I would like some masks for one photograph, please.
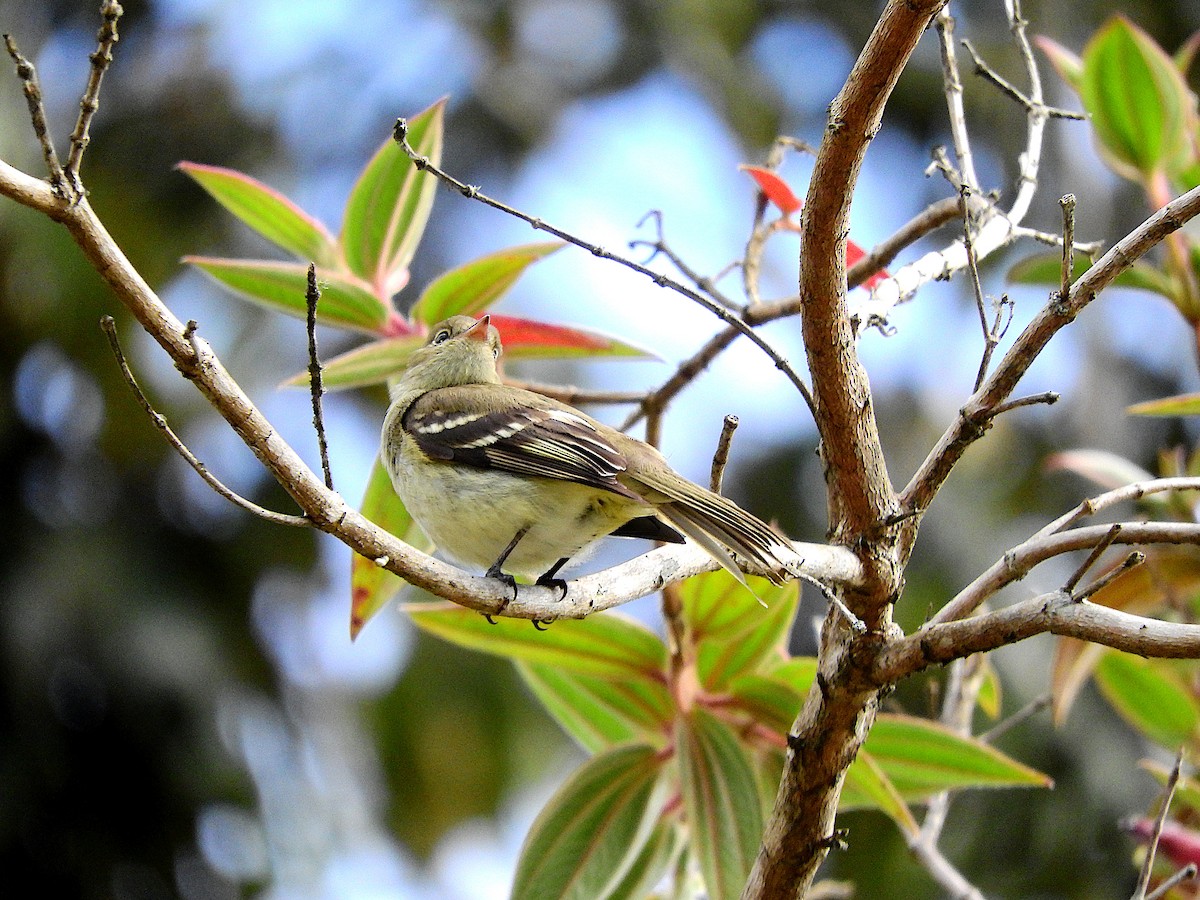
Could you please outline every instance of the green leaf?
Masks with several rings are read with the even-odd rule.
[[[423,344],[425,339],[422,335],[411,335],[405,337],[375,340],[324,362],[322,366],[322,383],[327,390],[335,391],[381,384],[405,370],[412,352]],[[288,386],[308,386],[308,372],[300,372],[283,383]]]
[[[668,652],[661,640],[648,629],[635,621],[614,613],[599,613],[582,620],[559,620],[541,632],[525,620],[497,617],[494,626],[478,613],[451,604],[433,603],[429,604],[411,604],[406,607],[416,624],[427,631],[459,645],[515,660],[557,666],[569,672],[602,677],[619,678],[648,675],[662,679]]]
[[[1048,786],[1052,783],[1046,776],[1016,761],[992,747],[977,740],[957,734],[938,723],[908,716],[880,714],[863,747],[907,803],[920,801],[946,789],[1030,786]],[[875,799],[854,789],[849,776],[840,801],[840,808],[876,807]],[[850,767],[861,765],[857,760]]]
[[[1200,709],[1188,685],[1169,662],[1144,659],[1116,651],[1107,651],[1096,666],[1095,677],[1102,694],[1124,719],[1138,731],[1172,752],[1195,739],[1197,726],[1200,721]]]
[[[407,269],[425,228],[433,202],[437,179],[429,173],[418,171],[402,149],[389,137],[380,147],[353,187],[345,210],[340,240],[345,259],[351,270],[371,284],[378,296],[387,300],[407,282]],[[439,164],[441,156],[445,99],[408,120],[409,142],[418,153]]]
[[[903,797],[879,764],[869,752],[861,750],[847,771],[842,797],[839,807],[843,809],[851,808],[845,804],[846,793],[867,798],[867,805],[879,809],[895,822],[902,832],[910,836],[919,833],[919,827]]]
[[[660,822],[654,829],[642,849],[635,857],[620,884],[616,885],[606,896],[606,900],[642,900],[654,896],[651,892],[683,849],[683,842],[679,827],[673,822]]]
[[[360,510],[363,515],[393,535],[422,550],[428,549],[429,543],[413,520],[396,494],[381,460],[377,457],[372,468]],[[352,600],[350,632],[353,640],[369,619],[392,598],[405,583],[403,579],[361,555],[353,554],[351,566],[351,596]]]
[[[1200,394],[1186,394],[1162,398],[1132,405],[1127,408],[1127,412],[1133,415],[1156,416],[1188,416],[1200,414]]]
[[[414,304],[410,312],[411,319],[433,325],[453,315],[461,314],[475,316],[481,313],[506,293],[528,266],[560,249],[564,245],[560,240],[506,248],[476,259],[444,273],[428,285]]]
[[[613,897],[637,867],[645,876],[649,861],[642,854],[652,841],[663,839],[654,829],[658,816],[653,789],[664,765],[655,748],[645,746],[622,747],[597,756],[578,769],[548,802],[536,819],[522,849],[511,895],[514,900],[542,900],[546,898],[593,900]]]
[[[1190,163],[1195,100],[1174,63],[1148,34],[1122,16],[1115,16],[1095,34],[1083,52],[1084,69],[1079,88],[1083,104],[1090,115],[1103,153],[1116,172],[1142,184],[1159,171],[1171,175]]]
[[[306,316],[307,264],[190,256],[184,258],[184,262],[194,265],[216,280],[260,304],[302,318]],[[321,323],[371,332],[381,331],[388,319],[388,311],[362,281],[326,270],[318,273],[318,283],[321,290],[317,318]]]
[[[737,677],[729,683],[728,690],[731,696],[758,721],[780,734],[787,734],[816,675],[817,661],[813,657],[798,657],[772,669],[768,674],[748,673]]]
[[[686,819],[690,832],[692,850],[697,856],[710,898],[738,897],[748,877],[760,844],[763,822],[755,774],[748,755],[732,731],[707,712],[696,708],[689,718],[679,720],[676,739]]]
[[[1112,282],[1113,286],[1149,291],[1163,296],[1175,303],[1181,295],[1181,288],[1173,278],[1149,264],[1139,261],[1121,273]],[[1021,261],[1008,270],[1007,279],[1011,283],[1042,285],[1058,288],[1061,283],[1061,253],[1034,254]],[[1072,281],[1083,275],[1092,264],[1087,257],[1078,254],[1074,260]]]
[[[776,586],[761,578],[748,579],[755,594],[766,604],[766,608],[727,572],[722,569],[693,577],[685,582],[681,590],[684,621],[697,647],[697,672],[704,687],[712,692],[722,691],[738,676],[755,670],[772,654],[783,659],[783,649],[799,602],[799,583],[794,581],[784,586]]]
[[[324,224],[309,215],[284,195],[249,176],[231,169],[182,161],[176,167],[194,180],[236,217],[259,234],[285,251],[298,257],[306,263],[314,262],[323,267],[336,266],[338,255],[336,242]]]
[[[516,317],[492,315],[490,320],[501,333],[505,357],[516,359],[547,358],[573,358],[630,357],[659,359],[654,353],[593,330],[545,323]]]
[[[637,742],[662,747],[666,742],[674,712],[672,699],[663,680],[647,674],[617,679],[569,672],[552,665],[518,662],[518,670],[537,698],[566,731],[586,750],[595,753],[617,745]]]
[[[1002,686],[999,674],[987,657],[983,657],[980,687],[977,695],[976,706],[994,721],[999,717],[1002,706]]]

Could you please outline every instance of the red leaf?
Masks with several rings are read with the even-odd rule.
[[[638,356],[654,358],[654,354],[640,348],[607,336],[599,332],[520,318],[493,314],[490,319],[500,333],[506,352],[511,352],[513,356]],[[545,348],[554,352],[538,352],[535,348]]]
[[[764,167],[748,165],[739,165],[739,169],[743,170],[753,178],[764,195],[787,216],[801,209],[802,202],[785,182],[773,171]]]
[[[1200,833],[1173,822],[1165,822],[1158,847],[1160,853],[1166,856],[1176,865],[1183,866],[1189,863],[1200,863]],[[1148,843],[1153,829],[1153,822],[1144,818],[1138,818],[1126,824],[1125,829],[1141,843]]]
[[[846,249],[846,262],[848,269],[867,256],[866,252],[852,240],[847,240]],[[890,276],[886,269],[881,269],[863,282],[863,286],[869,290]]]

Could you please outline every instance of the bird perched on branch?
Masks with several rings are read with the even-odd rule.
[[[676,473],[656,449],[551,398],[500,383],[496,363],[502,348],[499,334],[486,315],[478,320],[460,314],[435,325],[426,344],[413,353],[408,368],[393,390],[382,430],[382,459],[396,491],[421,529],[450,557],[514,584],[511,573],[537,578],[538,584],[566,587],[556,575],[563,565],[601,537],[616,535],[682,543],[686,534],[745,584],[732,552],[778,583],[797,574],[801,560],[789,542],[731,501],[697,485]]]

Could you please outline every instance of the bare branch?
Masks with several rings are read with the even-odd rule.
[[[64,173],[78,196],[84,193],[79,174],[84,153],[90,141],[89,129],[91,121],[99,107],[99,95],[103,77],[113,58],[112,49],[118,39],[117,23],[124,10],[116,0],[104,0],[101,7],[102,24],[97,36],[98,48],[90,55],[91,69],[88,83],[80,102],[80,112],[70,139],[70,148]]]
[[[942,59],[943,77],[943,89],[947,102],[949,122],[961,179],[962,186],[978,191],[980,186],[975,170],[963,104],[963,89],[958,67],[954,41],[955,20],[950,14],[948,4],[939,13],[936,20]]]
[[[610,391],[585,389],[569,385],[556,385],[504,377],[504,383],[550,397],[572,405],[593,404],[610,404],[615,405],[644,403],[647,396],[647,391]]]
[[[22,84],[34,133],[40,145],[55,195],[71,203],[76,198],[71,185],[66,179],[49,131],[39,82],[36,69],[30,61],[22,55],[10,33],[2,35],[7,50],[15,65],[17,75]]]
[[[141,389],[123,353],[118,337],[114,319],[107,315],[101,318],[101,326],[105,333],[125,381],[155,427],[159,429],[167,441],[198,475],[220,496],[247,511],[274,524],[308,527],[314,524],[304,516],[287,515],[269,510],[243,497],[230,489],[214,476],[173,431],[163,416],[156,411]]]
[[[1178,752],[1164,788],[1160,808],[1155,821],[1136,887],[1131,900],[1145,900],[1151,877],[1155,858],[1162,832],[1181,773],[1185,749],[1181,747]]]
[[[1113,567],[1083,589],[1078,591],[1071,591],[1072,598],[1078,601],[1087,599],[1093,596],[1130,570],[1145,563],[1147,555],[1140,551],[1134,551],[1126,556],[1118,566]]]
[[[985,259],[1023,234],[1019,227],[1027,213],[1036,191],[1046,120],[1061,112],[1045,106],[1040,76],[1026,32],[1026,25],[1017,0],[1006,0],[1010,28],[1030,84],[1028,95],[1017,92],[1016,100],[1021,103],[1026,115],[1026,148],[1019,158],[1020,170],[1017,191],[1007,210],[1003,212],[992,203],[981,211],[977,228],[972,236],[977,260]],[[885,321],[894,306],[911,298],[919,288],[931,281],[945,279],[966,267],[968,260],[965,245],[960,239],[943,250],[930,253],[897,271],[873,289],[870,296],[857,307],[861,331],[872,321]],[[947,99],[953,109],[953,97]],[[967,181],[966,175],[960,175],[963,182]]]
[[[316,315],[320,296],[320,292],[316,277],[315,263],[310,263],[307,273],[306,308],[306,326],[308,342],[310,393],[313,412],[313,425],[316,432],[325,485],[329,490],[334,490],[322,411],[322,396],[324,392],[322,380],[322,368],[319,358],[316,335]]]
[[[1076,200],[1073,194],[1066,194],[1059,200],[1062,210],[1063,220],[1062,257],[1060,279],[1060,297],[1068,297],[1073,276],[1074,266],[1074,240],[1075,222],[1074,217]]]
[[[1037,635],[1047,633],[1088,641],[1146,657],[1195,659],[1200,656],[1200,625],[1174,623],[1137,616],[1086,601],[1080,601],[1061,591],[1056,591],[997,610],[962,620],[928,624],[912,634],[884,648],[877,658],[871,676],[881,684],[892,684],[930,666],[943,664],[976,653],[991,651]]]
[[[1024,722],[1035,715],[1050,707],[1052,702],[1052,697],[1048,693],[1036,697],[1023,707],[988,730],[978,735],[977,739],[985,743],[993,743],[1001,736]]]
[[[919,39],[944,4],[941,0],[889,0],[838,96],[832,102],[803,212],[803,240],[799,282],[803,335],[811,373],[830,507],[829,522],[834,541],[861,548],[865,585],[841,598],[866,629],[857,634],[846,617],[831,610],[823,623],[817,684],[824,688],[811,691],[789,734],[787,763],[752,872],[741,897],[746,900],[803,896],[829,850],[837,804],[848,761],[854,757],[879,708],[879,690],[855,677],[855,650],[889,640],[896,629],[890,620],[889,603],[899,590],[900,568],[889,565],[888,554],[867,551],[896,505],[882,452],[867,378],[855,353],[855,333],[846,304],[845,242],[850,202],[868,144],[878,130],[888,97]]]
[[[639,227],[649,220],[655,223],[656,236],[654,240],[637,239],[629,241],[630,248],[649,247],[653,252],[647,263],[651,261],[655,255],[663,255],[675,266],[677,270],[695,285],[697,289],[711,297],[722,306],[740,315],[742,307],[716,288],[716,279],[701,275],[690,267],[670,246],[665,239],[663,216],[660,210],[651,210],[638,223]]]
[[[1155,890],[1146,896],[1146,900],[1161,900],[1165,897],[1177,886],[1183,882],[1195,878],[1198,871],[1197,863],[1188,863],[1163,881]]]
[[[1200,212],[1200,188],[1195,188],[1155,212],[1138,227],[1115,244],[1073,284],[1068,299],[1055,295],[1018,337],[986,382],[964,405],[955,423],[947,430],[902,492],[900,502],[904,510],[924,510],[966,449],[985,432],[988,426],[988,412],[1006,399],[1051,338],[1063,327],[1068,324],[1106,287],[1141,256]]]
[[[1052,405],[1058,402],[1060,395],[1052,391],[1048,391],[1018,398],[998,404],[986,413],[985,420],[989,421],[1013,409],[1034,405]]]
[[[873,249],[847,271],[847,289],[857,287],[889,264],[902,250],[958,216],[959,202],[955,196],[933,203]],[[643,418],[647,411],[663,408],[676,396],[726,348],[740,333],[732,328],[727,328],[712,337],[703,347],[682,363],[671,377],[645,399],[641,409],[633,411],[620,427],[626,431]],[[802,309],[799,296],[777,301],[753,304],[746,308],[745,317],[748,324],[757,325],[798,313]],[[855,331],[860,331],[871,323],[859,323],[855,320]]]
[[[1069,512],[1049,523],[1033,535],[1031,540],[1060,532],[1084,518],[1089,517],[1121,503],[1140,500],[1145,497],[1172,491],[1200,490],[1200,477],[1171,477],[1133,483],[1083,501]]]
[[[710,477],[710,489],[715,493],[721,492],[724,471],[728,462],[732,438],[739,424],[739,418],[735,415],[729,414],[724,417],[722,430],[712,461]]]
[[[1065,553],[1081,550],[1090,550],[1109,537],[1113,526],[1095,525],[1049,534],[1040,532],[1007,553],[973,581],[932,617],[929,624],[940,624],[964,618],[977,609],[982,602],[1005,586],[1021,579],[1038,564]],[[1200,525],[1193,523],[1125,522],[1111,542],[1124,545],[1181,544],[1200,544]]]
[[[1064,592],[1071,593],[1082,578],[1092,567],[1112,544],[1119,534],[1122,527],[1120,523],[1114,523],[1102,539],[1098,541],[1084,561],[1068,579],[1063,587]]]

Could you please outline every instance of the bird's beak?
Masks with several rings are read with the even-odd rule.
[[[487,342],[489,337],[490,315],[485,314],[472,326],[466,331],[462,333],[462,337],[472,340],[483,342]]]

